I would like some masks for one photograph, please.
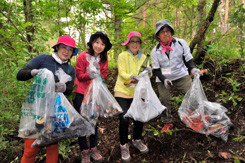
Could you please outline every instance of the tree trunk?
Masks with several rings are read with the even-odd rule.
[[[224,33],[226,33],[228,29],[228,21],[227,23],[228,19],[229,5],[229,0],[226,0],[225,11],[225,22],[224,26],[225,24],[224,29]]]
[[[177,11],[178,11],[176,7],[175,10],[175,17],[174,26],[176,29],[178,22],[178,16]]]
[[[62,34],[60,26],[60,18],[61,20],[60,15],[60,0],[58,0],[57,6],[58,10],[58,13],[57,24],[59,28],[58,32],[60,37],[61,35],[62,37]]]
[[[184,30],[184,35],[186,33],[187,25],[187,16],[185,12],[185,17]]]
[[[146,5],[144,5],[143,14],[143,28],[145,28],[146,14]]]
[[[120,17],[115,14],[115,19],[114,17],[115,24],[114,29],[115,27],[115,38],[114,36],[115,40],[119,40],[120,38],[121,29],[121,25],[122,21]],[[121,51],[121,49],[119,47],[122,45],[117,41],[118,42],[115,48],[114,47],[115,53],[113,54],[115,54],[114,56],[115,60]]]
[[[223,4],[223,0],[221,0],[221,3],[219,9],[220,25],[220,33],[223,33],[223,23],[224,25],[223,20],[222,12]]]
[[[32,24],[31,26],[27,26],[26,29],[26,34],[28,42],[31,43],[33,38],[32,37],[34,34],[35,28],[34,30],[33,21],[32,5],[32,0],[24,0],[23,2],[24,8],[25,20],[26,24],[27,22],[31,22]],[[33,48],[29,43],[28,47],[27,47],[29,52],[32,52]]]
[[[197,5],[198,15],[198,26],[200,26],[202,22],[203,22],[205,17],[206,17],[206,11],[205,13],[206,5],[206,0],[199,0],[198,7]]]
[[[196,54],[194,56],[194,62],[198,63],[196,64],[201,64],[204,59],[206,54],[206,50],[204,50],[203,44],[204,40],[205,42],[204,37],[209,26],[212,21],[213,21],[215,14],[220,2],[220,0],[214,0],[214,1],[207,17],[201,24],[196,34],[190,44],[190,48],[191,52],[192,53],[196,45],[199,45]]]

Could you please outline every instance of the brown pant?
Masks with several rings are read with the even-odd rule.
[[[161,82],[160,82],[156,84],[158,84],[159,99],[164,106],[167,107],[165,111],[163,113],[163,121],[166,123],[170,123],[172,121],[171,110],[170,94],[170,90],[166,89],[163,83]],[[172,81],[174,87],[175,87],[181,92],[179,93],[185,94],[189,89],[192,83],[191,77],[190,79],[189,76],[185,76],[181,78],[176,80]]]

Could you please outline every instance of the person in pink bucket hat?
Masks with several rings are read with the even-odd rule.
[[[142,37],[140,33],[136,31],[133,31],[128,34],[127,41],[121,44],[125,46],[127,50],[119,54],[117,62],[118,64],[118,75],[115,87],[114,88],[114,94],[115,98],[123,110],[123,113],[119,114],[119,133],[120,141],[121,157],[123,161],[131,161],[130,151],[129,153],[128,135],[129,119],[128,117],[124,118],[124,116],[127,112],[133,100],[135,89],[135,85],[124,85],[125,82],[134,79],[138,81],[137,76],[142,65],[147,56],[141,53],[140,49],[143,42]],[[149,151],[148,147],[144,144],[142,140],[143,124],[142,122],[132,120],[134,124],[133,133],[133,137],[132,142],[135,147],[142,153],[146,153]],[[152,73],[151,69],[148,64],[147,70],[149,75],[153,74]]]
[[[68,95],[72,93],[75,77],[75,70],[73,66],[69,64],[70,58],[78,54],[78,49],[75,45],[75,40],[69,36],[60,36],[57,42],[53,47],[54,51],[52,55],[44,54],[39,55],[32,59],[25,67],[18,71],[17,76],[17,80],[24,81],[28,80],[36,76],[41,70],[45,68],[49,70],[54,74],[55,82],[55,91],[65,93],[63,94]],[[36,155],[39,151],[39,147],[33,147],[31,146],[36,139],[36,134],[27,136],[19,134],[18,136],[24,138],[24,153],[22,158],[21,163],[33,162],[34,163]],[[55,142],[46,146],[46,163],[58,163],[58,142]],[[66,83],[61,83],[55,74],[55,73],[59,68],[63,69],[65,73],[71,76],[72,80]]]

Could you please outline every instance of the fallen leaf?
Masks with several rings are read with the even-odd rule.
[[[225,159],[229,159],[233,157],[232,156],[230,153],[224,152],[219,152],[219,155]]]
[[[104,132],[104,130],[107,128],[99,127],[99,131],[102,135]]]

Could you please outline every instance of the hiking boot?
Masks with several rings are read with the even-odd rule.
[[[96,162],[100,162],[103,161],[103,158],[100,153],[98,149],[96,148],[98,147],[93,147],[95,148],[91,148],[91,151],[90,149],[92,159],[96,161]]]
[[[142,140],[138,139],[140,140],[134,140],[133,138],[132,142],[135,147],[142,153],[146,153],[150,150],[148,148],[144,143],[143,145]]]
[[[123,145],[120,144],[121,153],[121,157],[123,161],[127,162],[131,160],[130,152],[129,151],[129,147],[127,143]]]
[[[90,163],[90,152],[88,148],[87,150],[83,150],[81,153],[81,163]]]
[[[171,123],[166,123],[162,129],[161,132],[166,132],[170,131],[173,127],[173,124]]]

